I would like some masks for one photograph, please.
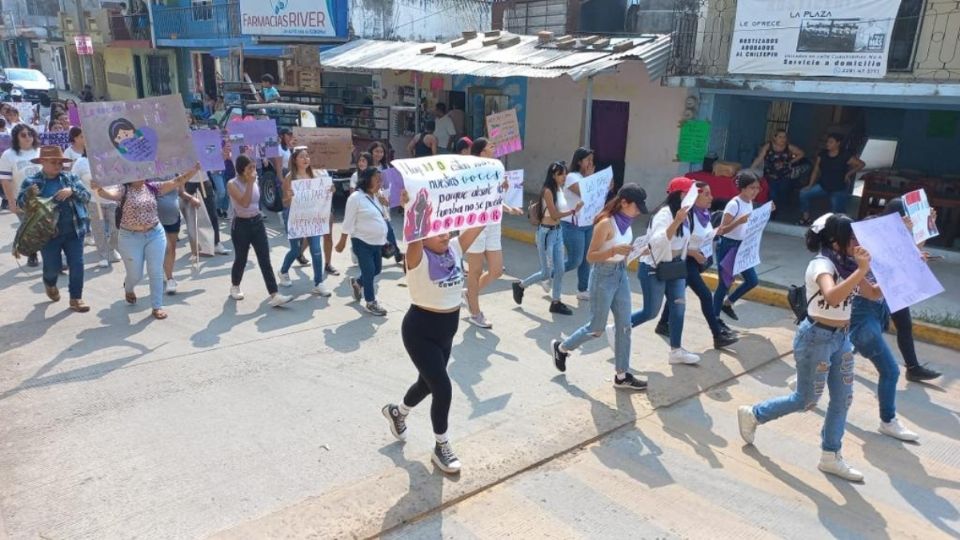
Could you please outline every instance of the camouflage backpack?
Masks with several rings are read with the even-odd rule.
[[[53,197],[45,198],[39,197],[34,190],[29,190],[26,195],[25,218],[17,230],[13,245],[13,254],[17,259],[21,255],[30,255],[39,251],[49,240],[55,236],[59,216],[58,203]]]

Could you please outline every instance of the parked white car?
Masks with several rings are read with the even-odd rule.
[[[43,95],[47,95],[54,86],[48,78],[41,72],[35,69],[19,68],[4,68],[0,74],[0,80],[11,85],[9,92],[11,98],[15,101],[25,101],[37,103]]]

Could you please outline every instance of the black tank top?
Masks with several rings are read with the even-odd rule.
[[[430,146],[429,146],[424,143],[424,139],[428,133],[421,133],[415,145],[414,150],[414,157],[420,157],[429,156],[433,155],[433,152]]]

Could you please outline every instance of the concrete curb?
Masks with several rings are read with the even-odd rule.
[[[955,350],[960,352],[960,330],[921,321],[913,320],[913,331],[916,338],[922,341]],[[745,298],[752,301],[786,309],[790,309],[786,296],[786,288],[770,284],[761,284],[747,294]],[[522,230],[504,226],[502,230],[503,236],[523,243],[535,244],[535,233],[531,230]],[[713,272],[706,272],[703,277],[708,286],[715,289],[717,284],[717,275]],[[635,260],[628,268],[632,271],[637,271],[637,264]],[[891,324],[891,332],[893,328]]]

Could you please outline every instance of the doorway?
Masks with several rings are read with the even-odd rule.
[[[133,60],[135,84],[136,94],[138,99],[141,99],[145,97],[144,79],[143,76],[142,60],[140,55],[133,55]]]
[[[624,177],[630,107],[630,102],[595,100],[592,103],[592,110],[589,145],[595,152],[594,157],[596,169],[600,170],[609,166],[613,168],[615,187],[616,191],[623,185]]]

